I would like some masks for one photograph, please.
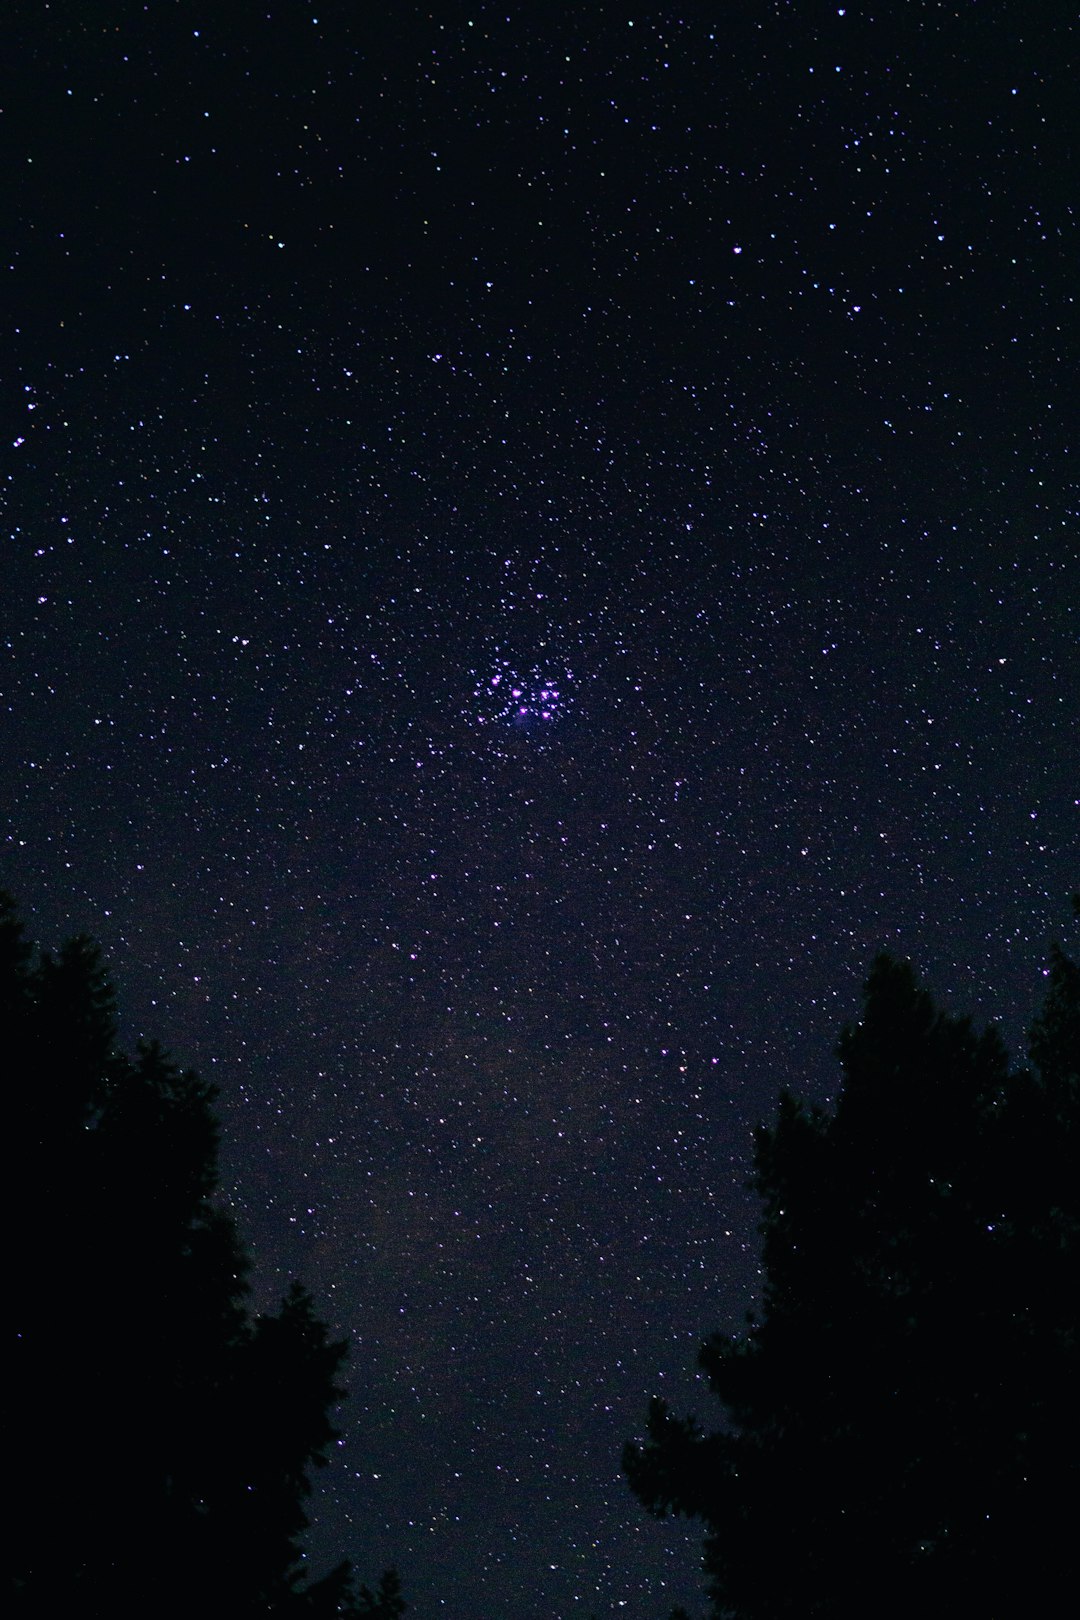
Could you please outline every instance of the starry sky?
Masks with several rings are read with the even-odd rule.
[[[836,1091],[835,1040],[879,948],[910,957],[949,1008],[999,1020],[1015,1052],[1041,993],[1041,968],[1077,883],[1080,543],[1077,536],[1073,8],[1041,0],[621,5],[16,0],[5,26],[0,645],[0,877],[46,944],[85,930],[103,942],[121,995],[124,1040],[154,1035],[221,1088],[224,1193],[254,1253],[256,1301],[269,1305],[296,1274],[353,1347],[341,1445],[313,1495],[312,1563],[352,1556],[365,1580],[395,1562],[417,1620],[659,1620],[676,1601],[701,1612],[697,1532],[644,1515],[618,1466],[654,1392],[714,1422],[693,1358],[706,1332],[739,1328],[758,1283],[751,1137],[783,1086],[821,1101]]]

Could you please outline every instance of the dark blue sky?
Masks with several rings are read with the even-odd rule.
[[[1041,968],[1077,881],[1078,544],[1073,460],[1076,231],[1068,9],[1046,4],[677,8],[305,5],[100,4],[16,6],[5,57],[4,582],[0,600],[0,875],[46,943],[86,929],[107,947],[130,1037],[152,1033],[221,1086],[226,1194],[256,1255],[260,1299],[299,1273],[353,1347],[341,1456],[316,1486],[315,1560],[352,1556],[367,1579],[395,1561],[417,1620],[660,1618],[676,1600],[699,1609],[696,1535],[646,1518],[620,1478],[619,1455],[656,1391],[712,1417],[693,1359],[705,1333],[741,1322],[757,1280],[751,1134],[783,1086],[821,1099],[838,1081],[832,1046],[878,948],[909,956],[951,1009],[1001,1019],[1015,1051],[1040,996]]]

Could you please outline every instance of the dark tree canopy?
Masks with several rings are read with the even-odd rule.
[[[644,1447],[628,1446],[623,1461],[633,1490],[650,1510],[698,1516],[705,1526],[705,1566],[716,1615],[746,1620],[804,1617],[1003,1615],[1040,1611],[1073,1587],[1075,1506],[1080,1497],[1077,1406],[1080,1257],[1080,970],[1055,947],[1045,1005],[1032,1030],[1029,1069],[1011,1075],[999,1036],[938,1011],[906,965],[879,956],[868,979],[863,1020],[840,1037],[843,1086],[834,1112],[804,1106],[783,1093],[775,1125],[757,1133],[755,1186],[763,1201],[763,1298],[744,1336],[710,1338],[698,1359],[726,1413],[724,1428],[708,1434],[654,1402]]]
[[[52,958],[28,946],[9,897],[0,894],[0,1020],[10,1129],[15,1342],[9,1475],[14,1487],[12,1554],[16,1613],[100,1616],[146,1611],[161,1615],[368,1615],[392,1620],[405,1609],[392,1571],[374,1592],[354,1593],[347,1564],[315,1584],[304,1580],[303,1536],[311,1470],[324,1462],[335,1434],[329,1415],[343,1393],[337,1382],[347,1346],[331,1340],[303,1289],[295,1284],[276,1315],[253,1316],[247,1305],[247,1259],[232,1222],[214,1205],[218,1140],[213,1088],[177,1067],[154,1045],[131,1059],[115,1050],[114,998],[94,944],[77,938]]]

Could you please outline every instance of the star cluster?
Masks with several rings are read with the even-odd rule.
[[[547,729],[563,718],[568,706],[573,677],[571,671],[536,665],[520,673],[507,660],[499,659],[488,674],[478,680],[474,693],[476,722],[480,725],[510,726],[528,730]]]

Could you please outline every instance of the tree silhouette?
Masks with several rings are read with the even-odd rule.
[[[302,1543],[311,1470],[326,1462],[346,1345],[332,1340],[303,1289],[295,1284],[276,1315],[253,1316],[247,1305],[247,1258],[232,1222],[215,1204],[218,1138],[213,1088],[173,1064],[156,1045],[142,1047],[134,1059],[116,1051],[114,1000],[97,948],[83,937],[40,957],[27,942],[9,896],[0,895],[0,1013],[7,1091],[15,1343],[11,1437],[13,1584],[17,1614],[105,1616],[149,1606],[158,1614],[362,1616],[393,1620],[405,1609],[393,1571],[372,1591],[354,1592],[348,1563],[318,1582],[306,1581]]]
[[[1030,1611],[1069,1587],[1080,1452],[1076,1400],[1080,1307],[1080,970],[1055,947],[1045,1005],[1031,1032],[1031,1069],[1011,1075],[999,1036],[939,1012],[907,966],[882,955],[872,965],[862,1022],[841,1036],[842,1087],[834,1112],[804,1106],[782,1093],[776,1125],[757,1134],[755,1186],[763,1200],[763,1302],[741,1338],[713,1336],[698,1361],[727,1410],[724,1428],[708,1434],[653,1402],[645,1446],[627,1446],[623,1463],[634,1492],[650,1510],[698,1516],[705,1526],[705,1568],[716,1615],[746,1620],[817,1616],[1003,1615]]]

